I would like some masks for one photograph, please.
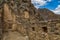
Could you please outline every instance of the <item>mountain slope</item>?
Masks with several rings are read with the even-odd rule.
[[[51,20],[60,19],[60,17],[56,14],[55,14],[51,11],[45,8],[43,9],[38,9],[38,11],[45,21],[46,20]]]

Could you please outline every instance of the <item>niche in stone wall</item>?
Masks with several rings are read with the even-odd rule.
[[[9,23],[8,26],[8,30],[12,30],[12,23]]]
[[[12,29],[12,25],[11,24],[8,28],[8,29]]]
[[[46,32],[47,34],[47,27],[42,27],[43,32]]]
[[[35,31],[35,29],[36,28],[32,27],[32,31]]]

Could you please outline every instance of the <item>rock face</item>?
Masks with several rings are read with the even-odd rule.
[[[60,40],[60,36],[59,38],[60,34],[60,18],[58,17],[56,17],[58,16],[54,14],[54,13],[47,9],[36,9],[33,5],[32,3],[31,5],[31,0],[3,0],[1,4],[2,4],[2,7],[0,9],[0,16],[1,20],[0,18],[1,22],[0,23],[1,27],[0,25],[1,29],[0,27],[1,31],[1,40]]]
[[[28,37],[29,36],[22,36],[20,33],[16,32],[8,32],[8,34],[4,34],[3,40],[29,40]]]

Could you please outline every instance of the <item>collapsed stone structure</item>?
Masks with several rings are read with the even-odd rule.
[[[1,29],[0,31],[1,31],[1,38],[2,40],[60,40],[60,20],[59,17],[56,16],[57,19],[54,19],[52,20],[52,19],[49,19],[48,21],[46,17],[46,21],[45,18],[42,17],[41,12],[38,11],[33,5],[33,4],[31,4],[31,0],[5,0],[5,1],[2,1],[2,3],[3,5],[1,6],[1,8],[0,8],[0,20],[2,21],[0,23],[1,26],[0,26],[1,28],[0,29]],[[14,37],[15,35],[20,34],[23,38],[20,38],[20,39],[13,39],[17,37]],[[13,37],[11,35],[12,35],[12,32],[18,32],[18,33],[15,33],[15,35],[13,35]],[[6,34],[10,35],[9,37]],[[52,15],[52,17],[51,18],[54,16]],[[8,38],[6,39],[6,38]],[[44,11],[43,11],[44,12]],[[49,16],[48,17],[49,17]],[[11,34],[10,34],[11,33]],[[11,36],[11,37],[10,36]],[[19,36],[18,36],[19,37]],[[10,38],[9,37],[10,37]],[[12,38],[11,38],[12,37]],[[10,38],[11,38],[11,39]],[[24,39],[25,38],[25,39]]]

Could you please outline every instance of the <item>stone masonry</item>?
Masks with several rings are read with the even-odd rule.
[[[1,4],[0,5],[2,6],[0,7],[0,19],[1,21],[0,21],[0,28],[1,30],[0,30],[0,34],[1,36],[0,37],[1,40],[60,40],[60,19],[54,19],[54,20],[51,20],[51,19],[50,20],[46,20],[41,16],[41,13],[38,12],[38,9],[35,8],[31,2],[31,0],[1,0]],[[2,4],[2,5],[1,4]]]

